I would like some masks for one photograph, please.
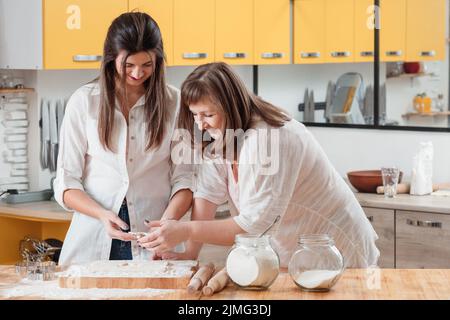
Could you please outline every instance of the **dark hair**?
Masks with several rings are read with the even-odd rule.
[[[225,122],[225,129],[231,129],[235,130],[242,129],[244,132],[253,127],[255,121],[259,118],[263,120],[271,126],[276,127],[282,127],[285,123],[291,119],[289,115],[281,109],[265,101],[248,90],[242,81],[228,64],[221,62],[201,65],[192,72],[183,83],[181,89],[180,113],[179,118],[179,127],[188,130],[193,140],[195,136],[195,126],[193,117],[189,109],[189,105],[205,100],[212,102],[218,107],[220,113],[224,116]]]
[[[125,75],[125,63],[128,56],[141,52],[154,52],[157,60],[153,61],[154,69],[152,75],[144,82],[145,92],[145,117],[147,137],[146,149],[161,146],[167,121],[167,90],[165,82],[165,71],[163,43],[160,30],[156,22],[147,14],[139,12],[129,12],[121,15],[114,20],[108,30],[104,45],[103,56],[100,75],[98,80],[100,87],[100,105],[98,131],[101,143],[107,149],[112,150],[111,136],[113,131],[115,106],[116,90],[121,90],[120,95],[126,98],[126,79],[122,76],[120,88],[116,88],[116,80],[118,76],[115,61],[120,51],[125,50],[126,54],[122,62],[122,74]]]

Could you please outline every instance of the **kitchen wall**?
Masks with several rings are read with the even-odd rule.
[[[409,180],[412,164],[412,157],[418,151],[419,141],[432,141],[435,149],[434,164],[434,183],[450,181],[450,133],[421,132],[333,128],[310,127],[310,129],[340,174],[344,176],[348,170],[379,168],[384,165],[397,165],[405,174],[405,181]],[[259,88],[259,94],[266,99],[286,109],[297,119],[301,119],[301,115],[297,110],[297,104],[303,100],[304,87],[314,88],[317,102],[322,100],[326,86],[327,80],[336,80],[340,74],[353,70],[362,73],[367,84],[372,81],[373,73],[371,64],[336,64],[332,65],[300,66],[296,65],[282,66],[268,66],[260,67]],[[41,170],[39,160],[39,132],[38,125],[39,113],[38,102],[41,97],[67,97],[80,86],[96,77],[97,70],[79,70],[75,71],[25,71],[21,72],[26,78],[26,85],[36,89],[37,94],[31,95],[29,116],[31,123],[29,138],[30,179],[30,190],[48,189],[52,175],[48,170]],[[179,87],[184,79],[194,68],[190,67],[174,67],[168,68],[167,77],[169,83]],[[252,88],[252,66],[239,66],[234,67],[250,89]],[[404,79],[404,86],[410,86],[409,79]],[[321,117],[319,111],[315,117]]]

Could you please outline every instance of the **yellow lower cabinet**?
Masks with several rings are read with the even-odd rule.
[[[128,11],[128,0],[43,0],[43,11],[44,15],[43,19],[44,31],[44,69],[95,69],[100,67],[100,63],[103,52],[103,46],[107,31],[112,21],[121,14]]]

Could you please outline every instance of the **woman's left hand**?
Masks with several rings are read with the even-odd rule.
[[[189,226],[187,222],[182,222],[175,220],[160,220],[158,221],[151,221],[145,224],[151,228],[148,235],[138,239],[138,243],[141,247],[153,250],[158,255],[166,251],[169,251],[178,244],[189,239],[190,233]]]

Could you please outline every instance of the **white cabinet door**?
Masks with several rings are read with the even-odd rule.
[[[395,214],[394,210],[390,209],[383,209],[377,208],[363,207],[364,211],[367,217],[371,223],[379,238],[376,242],[376,245],[380,252],[380,257],[378,261],[378,266],[382,268],[395,268]]]
[[[43,44],[42,31],[42,4],[41,0],[0,0],[0,69],[42,69],[43,65],[42,42]]]

